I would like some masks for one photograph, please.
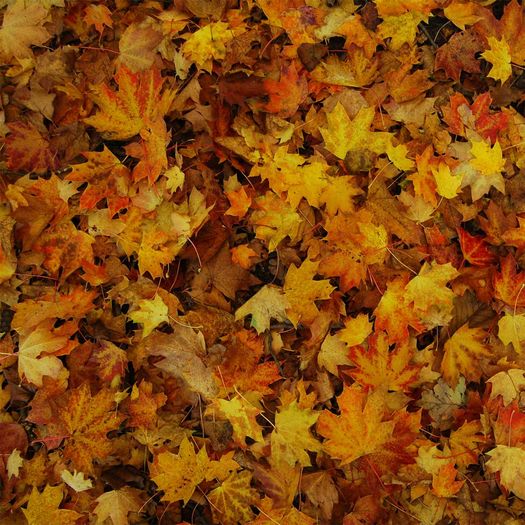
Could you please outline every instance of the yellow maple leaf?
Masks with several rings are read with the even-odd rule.
[[[364,192],[357,186],[356,177],[348,176],[340,176],[338,177],[329,177],[328,182],[320,198],[320,202],[325,205],[328,216],[335,216],[338,212],[347,213],[354,211],[354,197]]]
[[[389,47],[394,51],[399,49],[406,43],[412,46],[415,42],[419,23],[428,21],[428,15],[415,12],[407,12],[396,16],[384,16],[383,20],[378,29],[378,34],[382,39],[390,38]]]
[[[349,116],[342,104],[338,102],[332,111],[327,114],[328,128],[320,128],[327,149],[339,158],[344,160],[349,152],[367,150],[379,154],[386,154],[395,166],[401,170],[407,170],[414,166],[413,160],[406,158],[407,150],[405,145],[394,146],[392,141],[393,135],[387,132],[375,132],[369,131],[375,115],[375,107],[369,107],[361,108],[353,120]]]
[[[495,37],[489,35],[488,40],[490,48],[480,55],[493,65],[488,75],[488,76],[496,80],[500,80],[502,84],[512,75],[511,54],[509,45],[503,36],[500,41]]]
[[[61,503],[64,495],[63,490],[63,485],[52,486],[46,485],[41,494],[34,486],[29,497],[27,508],[22,509],[29,525],[41,525],[44,523],[49,523],[55,525],[72,525],[81,515],[73,510],[59,509]]]
[[[306,259],[299,268],[291,264],[285,277],[284,290],[285,297],[290,306],[287,310],[287,315],[290,321],[297,327],[299,322],[308,323],[312,322],[319,313],[314,301],[328,299],[334,288],[328,280],[315,280],[312,278],[316,275],[319,263]]]
[[[491,401],[501,395],[505,407],[515,400],[519,398],[521,392],[525,387],[525,370],[517,369],[511,369],[496,373],[486,381],[492,385],[490,396]]]
[[[297,462],[303,467],[311,465],[310,459],[306,451],[318,452],[321,448],[321,444],[314,437],[309,429],[315,424],[319,416],[320,412],[298,406],[298,402],[294,400],[289,404],[281,408],[275,416],[275,428],[271,435],[271,462],[277,464],[284,462],[291,466],[295,466]]]
[[[20,376],[39,387],[43,386],[43,377],[48,376],[60,381],[65,381],[69,375],[68,371],[64,366],[61,360],[53,354],[63,349],[68,346],[70,334],[62,334],[53,331],[52,326],[54,321],[43,321],[39,326],[21,334],[20,336],[18,358],[18,368]]]
[[[234,38],[235,34],[226,22],[214,22],[206,25],[189,36],[183,45],[181,50],[183,54],[200,68],[205,70],[211,72],[213,60],[219,60],[224,59],[226,52],[226,44]]]
[[[354,346],[362,343],[372,331],[373,323],[370,322],[367,314],[359,314],[354,318],[347,318],[344,322],[344,328],[337,333],[338,338],[349,346]]]
[[[491,148],[490,144],[485,141],[471,140],[471,153],[474,157],[470,162],[482,175],[489,176],[494,173],[501,173],[504,169],[505,163],[505,159],[503,158],[501,146],[497,140]]]
[[[140,491],[132,487],[123,486],[121,489],[105,492],[96,499],[97,505],[93,511],[97,518],[97,523],[108,523],[108,519],[115,525],[125,524],[129,523],[128,518],[128,514],[132,512],[136,513],[140,511],[143,505],[140,495]]]
[[[178,454],[174,454],[170,452],[163,452],[154,457],[154,461],[150,466],[151,479],[164,493],[162,497],[163,501],[173,502],[181,500],[186,504],[191,497],[196,487],[205,479],[207,471],[209,460],[205,447],[201,448],[196,454],[193,446],[185,436],[180,445]]]
[[[55,433],[60,436],[66,436],[65,444],[63,453],[65,458],[71,460],[74,466],[79,470],[89,474],[93,473],[93,461],[98,458],[106,458],[112,449],[112,445],[106,434],[117,429],[124,418],[124,416],[115,412],[114,392],[104,388],[93,397],[90,392],[90,388],[87,383],[83,383],[79,388],[68,391],[66,405],[60,413],[58,422],[48,425],[47,433]]]
[[[481,451],[479,443],[484,443],[488,440],[482,434],[482,426],[480,420],[474,420],[463,423],[461,427],[456,430],[451,431],[449,441],[449,445],[457,467],[467,467],[478,462],[478,457]]]
[[[499,472],[501,484],[508,490],[513,492],[518,498],[525,499],[525,450],[517,447],[513,447],[502,445],[498,445],[492,450],[486,453],[491,457],[485,464],[489,473]]]
[[[513,314],[506,312],[502,318],[498,321],[498,337],[506,346],[511,342],[517,354],[522,352],[523,341],[525,341],[525,314]]]
[[[256,329],[258,334],[262,333],[270,328],[270,319],[274,319],[280,322],[286,321],[287,317],[286,310],[291,306],[279,287],[270,285],[266,285],[235,311],[235,320],[241,319],[251,314],[251,326]]]
[[[185,175],[183,171],[177,166],[173,166],[165,171],[163,175],[166,179],[166,188],[170,194],[174,193],[183,186],[185,179]]]
[[[347,345],[338,337],[338,334],[334,335],[328,334],[322,344],[316,360],[320,366],[322,366],[327,370],[334,375],[338,376],[338,366],[349,365],[351,364]]]
[[[292,242],[296,242],[301,235],[304,222],[300,215],[288,204],[273,192],[268,192],[264,195],[259,197],[255,200],[256,210],[251,214],[250,223],[254,225],[254,230],[257,238],[263,240],[268,243],[268,247],[270,251],[274,251],[282,240],[289,236]]]
[[[411,280],[405,287],[407,302],[413,302],[413,310],[415,314],[424,325],[429,329],[439,325],[446,325],[451,318],[453,306],[454,293],[447,287],[447,283],[459,275],[458,271],[453,267],[451,263],[441,264],[433,262],[430,264],[424,263],[418,275]]]
[[[305,158],[298,154],[288,153],[288,147],[282,146],[276,152],[272,159],[260,166],[253,166],[249,176],[259,176],[264,180],[268,180],[271,189],[278,194],[286,194],[286,200],[294,211],[298,206],[303,196],[311,206],[320,207],[322,197],[329,183],[327,172],[329,167],[320,157],[312,157],[308,163]]]
[[[417,380],[419,373],[419,368],[410,364],[414,352],[408,341],[398,345],[395,350],[390,351],[387,336],[384,332],[376,332],[369,339],[368,349],[358,346],[350,349],[350,358],[357,369],[352,369],[349,373],[357,382],[366,388],[381,389],[404,392],[409,391],[411,385]]]
[[[138,309],[130,313],[129,316],[134,322],[143,324],[143,332],[142,337],[146,337],[160,324],[164,322],[169,323],[168,308],[160,296],[161,295],[156,295],[152,300],[144,299],[138,302]]]
[[[261,443],[265,441],[262,434],[262,428],[256,420],[256,416],[260,414],[261,410],[256,407],[245,397],[236,396],[230,400],[222,399],[214,399],[212,403],[205,413],[210,414],[216,412],[228,420],[231,424],[233,428],[233,437],[238,446],[242,448],[247,448],[246,437],[250,438],[257,442]]]
[[[81,492],[93,488],[93,482],[88,478],[86,478],[83,472],[77,472],[76,470],[72,473],[66,469],[62,471],[60,478],[76,492]]]
[[[462,187],[470,185],[472,193],[472,200],[477,200],[490,191],[490,187],[494,187],[501,192],[505,194],[505,181],[502,175],[505,165],[505,160],[502,153],[502,149],[498,141],[492,146],[486,141],[472,139],[470,151],[471,158],[467,161],[463,163],[456,169],[456,173],[462,175]]]
[[[371,454],[381,449],[391,436],[394,428],[394,421],[382,421],[385,409],[380,392],[374,392],[368,396],[357,384],[344,389],[342,394],[338,398],[338,404],[342,414],[338,416],[327,410],[322,411],[317,423],[317,432],[328,440],[323,443],[323,448],[331,457],[341,460],[341,465],[346,465],[365,455]]]
[[[114,77],[119,91],[115,91],[107,84],[92,87],[92,98],[100,109],[96,114],[85,119],[84,122],[98,130],[104,138],[115,140],[126,140],[138,134],[143,130],[156,123],[163,125],[163,118],[167,111],[175,94],[167,90],[161,95],[164,82],[159,70],[155,68],[151,68],[146,71],[134,73],[125,66],[121,66],[117,71]]]
[[[473,25],[481,19],[479,7],[478,3],[471,2],[463,3],[462,0],[454,0],[444,8],[444,14],[451,22],[462,30],[465,30],[466,25]]]
[[[487,346],[483,341],[487,335],[483,329],[479,328],[470,328],[465,324],[458,329],[448,341],[444,344],[444,356],[441,365],[441,370],[445,379],[455,387],[460,374],[464,375],[467,380],[478,381],[481,375],[478,364],[479,358],[490,356],[490,351]]]
[[[236,525],[239,523],[248,523],[253,517],[252,505],[256,506],[260,498],[256,490],[250,487],[251,477],[251,472],[244,470],[242,472],[231,474],[221,485],[210,492],[207,496],[211,504],[213,516],[213,521],[225,525]]]
[[[452,199],[457,196],[462,184],[462,176],[452,174],[449,166],[446,163],[442,162],[436,167],[432,166],[431,169],[433,175],[436,183],[436,190],[439,195],[448,199]]]

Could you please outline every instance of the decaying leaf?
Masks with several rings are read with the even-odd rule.
[[[525,10],[520,0],[325,0],[96,0],[0,0],[0,378],[0,525],[182,523],[229,525],[518,524],[524,516],[525,384],[525,119],[524,115]]]

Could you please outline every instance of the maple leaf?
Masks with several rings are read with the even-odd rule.
[[[205,365],[202,358],[205,354],[205,342],[201,332],[195,332],[192,328],[178,325],[172,334],[165,334],[157,332],[146,339],[144,349],[152,355],[165,357],[154,365],[169,374],[182,379],[191,389],[207,398],[212,398],[217,392],[217,386],[213,377],[212,370]]]
[[[106,6],[102,5],[88,5],[84,11],[84,22],[89,25],[93,25],[100,36],[104,30],[104,26],[111,28],[113,27],[113,23],[111,15],[111,11]]]
[[[452,431],[449,440],[449,445],[457,467],[465,467],[477,463],[480,452],[480,447],[477,443],[484,443],[488,440],[482,434],[482,430],[481,423],[477,420],[465,422],[459,429]]]
[[[407,340],[409,333],[409,325],[418,331],[424,330],[424,326],[419,320],[415,312],[410,307],[406,300],[405,291],[409,278],[399,277],[387,283],[387,288],[374,311],[375,319],[375,328],[379,330],[383,330],[387,332],[390,342],[401,342]]]
[[[338,335],[333,335],[328,334],[322,344],[316,360],[320,366],[322,366],[327,370],[334,375],[338,376],[338,366],[350,365],[351,363],[347,345],[342,341],[340,339]]]
[[[264,195],[257,198],[254,203],[256,208],[251,214],[250,221],[254,226],[256,237],[265,240],[268,244],[269,251],[274,251],[282,240],[287,237],[291,238],[292,242],[299,237],[301,228],[303,222],[300,215],[289,205],[272,192],[269,192]]]
[[[240,307],[235,311],[235,319],[239,320],[251,314],[251,326],[256,329],[258,334],[262,333],[270,328],[270,320],[273,318],[279,322],[283,322],[287,320],[287,316],[286,312],[291,306],[287,298],[283,293],[280,288],[270,285],[266,285]]]
[[[323,449],[332,457],[341,460],[341,466],[351,463],[360,457],[375,453],[388,441],[392,434],[394,427],[394,421],[383,421],[384,409],[380,394],[373,393],[368,396],[363,390],[356,386],[346,387],[338,398],[338,403],[341,413],[340,417],[324,409],[319,417],[316,428],[318,433],[327,439],[323,444]]]
[[[491,187],[495,187],[499,191],[505,194],[505,182],[501,174],[504,169],[505,161],[502,155],[502,148],[497,140],[493,147],[484,141],[480,141],[472,140],[470,152],[472,157],[467,165],[463,164],[458,167],[457,172],[463,176],[462,187],[470,185],[472,193],[472,199],[475,201],[479,199],[489,191]]]
[[[41,494],[35,486],[31,492],[26,509],[22,509],[29,525],[40,525],[48,521],[54,524],[61,525],[69,525],[77,520],[81,515],[74,510],[58,509],[61,503],[64,495],[62,485],[52,486],[46,485]]]
[[[475,55],[482,49],[482,41],[478,35],[471,31],[462,31],[451,36],[447,43],[439,48],[436,53],[436,60],[435,65],[436,69],[444,69],[448,76],[456,81],[460,81],[461,72],[464,71],[471,73],[480,73],[480,64]]]
[[[126,28],[119,41],[119,48],[120,54],[116,62],[125,66],[135,73],[149,69],[153,65],[155,58],[155,49],[162,39],[162,34],[154,29],[153,24],[131,24]]]
[[[154,461],[150,466],[150,471],[152,479],[163,493],[162,500],[172,502],[183,500],[184,504],[188,502],[196,488],[205,478],[209,461],[205,448],[201,448],[196,454],[193,446],[186,437],[181,442],[178,454],[176,455],[170,452],[163,452],[154,457]]]
[[[226,194],[231,205],[229,209],[224,214],[240,217],[244,217],[248,211],[252,203],[252,198],[248,195],[244,186],[240,185],[238,188],[227,191]]]
[[[9,133],[5,140],[7,155],[7,167],[13,170],[27,171],[40,174],[58,167],[58,160],[56,157],[56,153],[51,146],[48,139],[42,135],[39,129],[30,123],[18,122],[13,122],[8,125]]]
[[[479,6],[472,2],[465,3],[453,2],[449,6],[445,7],[444,12],[446,17],[462,30],[465,30],[465,25],[474,25],[483,18],[480,15]]]
[[[0,29],[0,52],[4,59],[8,61],[13,58],[21,59],[32,57],[32,52],[30,46],[34,45],[38,46],[44,44],[51,36],[43,26],[43,24],[48,14],[47,9],[35,2],[27,3],[22,0],[18,0],[8,7],[4,15],[2,26]]]
[[[125,66],[121,66],[117,71],[114,77],[118,87],[118,91],[112,90],[108,85],[94,86],[92,90],[93,101],[101,108],[95,115],[84,119],[87,124],[94,127],[106,138],[116,140],[124,140],[133,137],[161,120],[166,113],[171,102],[172,95],[168,90],[161,94],[164,82],[158,69],[153,67],[144,72],[134,73]]]
[[[245,523],[249,522],[253,516],[253,512],[251,506],[257,504],[259,497],[256,491],[250,487],[251,476],[250,472],[244,470],[239,473],[234,473],[208,494],[212,507],[213,519],[225,525],[237,525],[238,522]]]
[[[58,380],[65,381],[69,375],[67,369],[65,369],[60,359],[53,354],[63,350],[67,347],[70,349],[64,353],[69,353],[76,344],[69,340],[70,334],[61,334],[59,330],[53,331],[51,322],[44,322],[27,333],[21,334],[20,339],[18,357],[18,368],[20,376],[25,378],[29,382],[41,387],[44,376],[48,376]]]
[[[350,358],[357,369],[351,369],[349,373],[357,383],[367,388],[381,388],[394,391],[409,391],[411,385],[417,380],[419,373],[419,368],[410,364],[413,352],[408,342],[399,345],[394,351],[390,352],[387,335],[383,332],[375,332],[369,339],[368,349],[358,346],[351,348],[349,352]]]
[[[50,228],[43,233],[33,246],[34,251],[45,254],[43,265],[53,276],[59,276],[63,280],[85,264],[93,261],[93,254],[92,245],[95,241],[89,234],[77,229],[71,221],[66,221],[60,223],[55,226]]]
[[[72,473],[67,470],[67,469],[62,471],[61,476],[62,481],[63,481],[76,492],[81,492],[93,488],[93,483],[88,477],[86,480],[84,473],[75,471]]]
[[[498,321],[498,338],[506,345],[512,343],[514,349],[517,353],[521,353],[522,349],[522,343],[525,339],[525,314],[513,314],[506,312],[504,316]]]
[[[296,326],[300,321],[307,324],[313,321],[319,312],[313,301],[319,300],[328,299],[334,288],[328,280],[315,281],[313,278],[316,274],[319,263],[306,259],[300,267],[290,266],[286,275],[283,291],[286,299],[290,306],[287,310],[287,315],[290,321]]]
[[[517,447],[513,447],[502,445],[498,445],[492,450],[486,453],[491,457],[486,463],[487,472],[498,472],[501,484],[508,490],[512,491],[517,496],[522,499],[525,499],[525,472],[524,468],[525,462],[525,450]]]
[[[462,175],[453,175],[448,165],[440,162],[437,168],[432,167],[432,171],[436,184],[436,190],[438,194],[448,199],[452,199],[456,197],[462,185]]]
[[[501,395],[505,407],[518,398],[522,389],[525,388],[525,371],[520,369],[510,369],[496,374],[486,381],[492,385],[490,396],[491,401]]]
[[[341,103],[337,103],[333,111],[327,114],[328,127],[319,129],[325,141],[326,148],[340,159],[344,159],[349,152],[355,152],[361,150],[369,150],[378,154],[386,153],[395,166],[401,170],[408,170],[413,166],[413,162],[406,158],[406,147],[402,145],[394,146],[392,142],[392,134],[384,132],[369,132],[375,113],[375,108],[369,107],[360,109],[352,121]]]
[[[200,68],[210,72],[212,68],[213,60],[219,60],[224,58],[226,54],[226,45],[234,38],[235,34],[226,22],[213,22],[201,28],[187,38],[183,45],[181,50],[183,54]]]
[[[155,426],[156,422],[156,416],[157,410],[167,401],[167,396],[161,392],[153,394],[153,384],[143,380],[139,385],[134,384],[129,398],[124,403],[127,401],[127,410],[130,416],[128,423],[127,421],[128,426],[132,427],[151,428]]]
[[[323,471],[321,472],[303,473],[301,480],[301,488],[311,502],[321,510],[322,516],[329,520],[332,517],[334,505],[339,501],[339,495],[333,477],[329,472]]]
[[[447,498],[456,495],[464,485],[465,481],[456,481],[456,477],[458,473],[457,469],[454,467],[453,463],[449,463],[446,465],[441,466],[436,475],[433,476],[432,485],[432,491],[439,497],[443,497]]]
[[[503,36],[500,41],[496,37],[489,36],[488,41],[490,48],[480,55],[493,65],[488,75],[488,76],[496,80],[500,80],[503,85],[512,74],[510,46]]]
[[[14,306],[15,312],[12,322],[12,328],[20,333],[29,331],[45,320],[58,318],[66,320],[71,318],[75,319],[79,319],[85,316],[85,314],[93,309],[93,301],[98,294],[93,290],[87,291],[82,287],[70,287],[69,293],[50,294],[46,294],[37,299],[27,299]]]
[[[8,478],[14,477],[18,477],[21,466],[22,467],[24,460],[21,455],[20,450],[14,449],[9,456],[6,463]]]
[[[250,438],[257,442],[261,443],[264,441],[261,427],[256,420],[256,417],[262,412],[247,399],[238,395],[230,400],[222,399],[214,399],[212,403],[207,410],[207,414],[216,412],[231,422],[233,429],[233,437],[238,446],[242,448],[247,448],[246,437]]]
[[[462,136],[466,136],[466,131],[472,128],[485,139],[489,139],[491,143],[495,143],[499,133],[507,127],[509,119],[508,115],[503,112],[494,113],[490,109],[492,99],[488,91],[477,96],[473,103],[470,105],[463,95],[455,92],[450,98],[450,107],[444,107],[444,120],[449,126],[452,132]]]
[[[75,390],[69,390],[65,396],[63,409],[56,415],[46,429],[47,437],[58,436],[66,439],[63,454],[66,459],[70,460],[77,469],[88,474],[93,474],[93,461],[97,458],[105,458],[112,448],[111,443],[107,436],[110,431],[117,429],[125,416],[115,413],[114,407],[114,394],[109,390],[102,390],[92,397],[88,384],[83,384]]]
[[[465,259],[471,264],[475,266],[487,266],[494,262],[496,258],[493,253],[489,251],[487,243],[483,237],[470,235],[468,232],[461,228],[458,228],[457,231],[462,252]]]
[[[290,117],[297,111],[298,107],[306,98],[308,94],[307,81],[305,75],[299,75],[293,62],[290,64],[283,64],[281,68],[280,77],[278,81],[271,79],[264,80],[263,85],[268,97],[268,101],[264,106],[265,111],[272,113],[277,113],[284,118]]]
[[[216,375],[224,387],[232,391],[253,391],[268,395],[273,390],[268,386],[281,378],[276,363],[269,361],[258,363],[264,354],[264,346],[263,339],[249,330],[240,330],[234,334],[232,338]]]
[[[512,228],[502,233],[501,237],[506,245],[514,246],[521,250],[525,249],[525,217],[518,217],[519,227],[517,228]]]
[[[288,153],[287,147],[283,146],[278,149],[271,162],[262,166],[253,166],[250,176],[259,176],[264,180],[268,180],[273,191],[279,194],[287,192],[286,200],[295,211],[303,197],[313,206],[319,207],[325,191],[328,187],[329,183],[327,172],[328,165],[320,159],[312,158],[307,164],[301,155]]]
[[[503,444],[510,446],[522,446],[525,441],[525,415],[519,409],[517,401],[513,401],[509,406],[503,407],[499,399],[486,407],[490,410],[490,422],[494,436],[494,441],[496,445]]]
[[[429,328],[439,325],[446,325],[451,318],[453,305],[454,292],[446,287],[447,282],[458,276],[458,272],[453,267],[450,263],[442,265],[435,263],[432,264],[424,263],[418,275],[408,282],[405,288],[406,294],[406,299],[413,302],[413,310],[423,324]]]
[[[445,344],[444,349],[444,355],[441,368],[444,378],[451,384],[456,385],[460,374],[464,375],[469,380],[479,380],[481,373],[479,369],[479,359],[490,356],[490,351],[487,346],[483,341],[487,335],[482,328],[469,328],[468,323],[459,328]]]
[[[7,281],[12,277],[16,270],[16,266],[17,260],[14,252],[13,239],[13,228],[16,222],[12,217],[10,217],[6,209],[2,209],[0,212],[0,283]]]
[[[103,523],[109,518],[113,525],[125,525],[129,523],[128,514],[139,512],[143,506],[137,490],[133,488],[124,486],[120,489],[107,492],[101,495],[96,499],[97,505],[93,511],[96,515],[99,523]]]
[[[137,305],[138,309],[130,313],[129,316],[134,322],[143,324],[143,332],[142,337],[146,337],[159,325],[165,322],[169,323],[168,308],[160,296],[161,295],[156,295],[152,300],[145,299],[140,301]]]
[[[515,308],[518,306],[525,306],[525,294],[522,293],[525,286],[525,272],[516,272],[516,262],[513,255],[509,254],[500,262],[501,271],[494,274],[494,289],[496,298],[501,300],[511,307]]]
[[[297,461],[302,466],[311,466],[310,459],[306,451],[318,452],[321,448],[321,444],[314,438],[309,429],[313,425],[315,424],[320,414],[317,412],[307,408],[301,408],[295,400],[289,404],[281,408],[275,417],[275,428],[271,435],[271,447],[272,453],[271,458],[272,462],[280,463],[285,462],[294,467]]]
[[[101,200],[106,199],[110,215],[114,215],[121,209],[127,206],[129,202],[129,170],[113,154],[105,145],[102,152],[84,152],[83,156],[88,160],[84,163],[72,165],[72,171],[67,175],[66,180],[83,182],[87,182],[88,186],[83,191],[80,198],[80,206],[84,209],[93,209]]]

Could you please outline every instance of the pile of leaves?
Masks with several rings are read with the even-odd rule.
[[[287,524],[516,524],[525,521],[525,83],[525,13],[521,3],[489,0],[172,0],[0,0],[0,72],[0,302],[0,524]]]

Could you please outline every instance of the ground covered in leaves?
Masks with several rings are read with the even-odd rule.
[[[172,1],[0,0],[0,72],[0,300],[2,304],[0,352],[0,524],[203,524],[302,525],[325,524],[517,524],[525,521],[525,149],[525,17],[520,2],[448,0],[176,0]]]

